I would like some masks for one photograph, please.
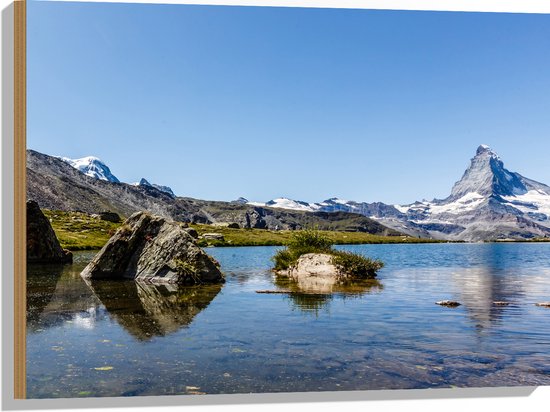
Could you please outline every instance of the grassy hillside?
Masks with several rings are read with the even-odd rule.
[[[47,210],[42,210],[50,221],[63,248],[71,250],[80,250],[101,249],[121,223],[114,223],[93,218],[87,213]],[[200,236],[206,233],[217,233],[223,235],[224,241],[200,239],[198,243],[202,246],[256,246],[283,245],[288,243],[294,231],[284,230],[278,231],[262,229],[237,229],[207,225],[192,224],[191,227],[197,230]],[[323,233],[335,244],[361,244],[384,243],[417,243],[434,242],[433,240],[402,236],[387,236],[373,235],[361,232],[324,231]]]
[[[60,242],[62,247],[71,250],[80,250],[101,249],[120,225],[122,223],[114,223],[93,218],[89,214],[78,212],[52,211],[43,209],[42,211],[49,220]]]

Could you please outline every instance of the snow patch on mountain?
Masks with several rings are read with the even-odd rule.
[[[108,166],[98,158],[93,156],[88,156],[81,158],[77,159],[73,159],[65,157],[57,157],[60,159],[86,175],[93,178],[101,180],[113,182],[120,183],[119,179],[114,176],[111,172]]]
[[[277,208],[310,212],[320,208],[315,205],[312,205],[306,202],[302,201],[297,201],[287,198],[281,197],[269,201],[265,203],[253,202],[249,202],[248,204],[259,206]]]
[[[333,198],[317,203],[311,203],[303,201],[295,200],[284,197],[280,197],[266,202],[261,202],[247,201],[248,205],[264,207],[280,208],[283,209],[312,212],[317,211],[336,211],[332,209],[336,206],[343,206],[338,210],[346,210],[358,207],[351,202],[343,199]]]
[[[426,213],[434,216],[446,214],[453,214],[455,215],[474,210],[485,200],[485,197],[476,192],[468,193],[453,202],[443,203],[434,203],[430,202],[422,204]]]
[[[550,195],[540,190],[531,190],[522,195],[512,196],[503,196],[502,198],[509,204],[523,213],[541,223],[546,222],[544,226],[550,226]]]
[[[409,205],[404,206],[395,204],[395,205],[392,206],[394,207],[400,212],[404,214],[405,214],[409,211],[411,206]]]

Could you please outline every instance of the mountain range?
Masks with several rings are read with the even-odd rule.
[[[161,216],[184,222],[211,224],[235,223],[244,228],[253,228],[274,230],[285,229],[293,230],[308,227],[317,227],[322,230],[357,231],[381,235],[402,235],[402,233],[387,227],[365,216],[343,211],[335,213],[299,211],[249,205],[240,201],[231,202],[202,200],[185,197],[177,197],[157,186],[141,182],[137,185],[104,179],[86,173],[60,158],[40,153],[33,150],[27,150],[27,199],[36,201],[42,209],[85,212],[90,214],[105,211],[115,212],[126,218],[137,211],[146,210]]]
[[[149,183],[145,178],[136,184],[127,184],[119,181],[105,164],[93,157],[74,160],[49,156],[31,150],[27,150],[28,197],[37,201],[42,208],[66,210],[80,210],[93,213],[103,210],[111,210],[126,216],[138,210],[145,210],[178,220],[199,223],[237,223],[242,227],[273,229],[295,229],[313,225],[323,229],[366,231],[370,233],[397,235],[401,234],[447,240],[478,241],[550,237],[550,187],[506,169],[500,157],[488,146],[480,145],[460,181],[456,182],[447,198],[402,205],[392,205],[379,202],[369,203],[332,198],[316,204],[282,197],[262,203],[240,198],[232,202],[210,201],[175,196],[169,187]]]
[[[461,179],[455,183],[449,196],[444,199],[435,199],[431,201],[420,201],[405,205],[390,205],[379,202],[371,203],[351,201],[333,198],[317,203],[312,203],[284,198],[278,198],[265,203],[247,202],[253,205],[313,212],[318,211],[332,212],[345,211],[365,215],[389,227],[410,235],[449,240],[479,241],[484,240],[525,239],[550,236],[550,187],[506,169],[500,157],[488,145],[480,145]]]

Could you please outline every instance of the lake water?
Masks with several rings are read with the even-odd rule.
[[[535,385],[550,385],[550,309],[535,306],[535,302],[550,301],[550,244],[447,244],[343,246],[339,247],[384,260],[386,267],[379,272],[378,281],[338,288],[331,294],[301,291],[292,285],[274,282],[269,262],[277,247],[210,248],[206,250],[220,262],[227,279],[225,285],[179,288],[147,286],[129,282],[84,282],[78,274],[95,253],[76,252],[73,266],[28,266],[27,390],[29,398],[240,393]],[[445,299],[457,300],[463,305],[453,309],[434,304]],[[290,289],[294,294],[257,294],[257,290]],[[509,306],[494,306],[494,301],[509,301]]]

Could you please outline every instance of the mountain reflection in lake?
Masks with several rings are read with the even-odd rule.
[[[550,300],[550,244],[431,244],[427,245],[368,245],[339,247],[383,260],[387,266],[380,272],[378,281],[332,286],[330,290],[320,290],[275,279],[270,269],[275,247],[211,248],[206,250],[220,262],[228,280],[224,285],[182,288],[139,284],[132,282],[84,282],[78,274],[95,253],[77,252],[73,266],[28,266],[27,337],[28,398],[98,396],[171,395],[176,394],[346,390],[533,385],[550,385],[550,309],[534,306],[535,302]],[[434,303],[447,298],[463,303],[459,308],[444,308]],[[290,292],[283,294],[257,294],[256,290],[283,290]]]

